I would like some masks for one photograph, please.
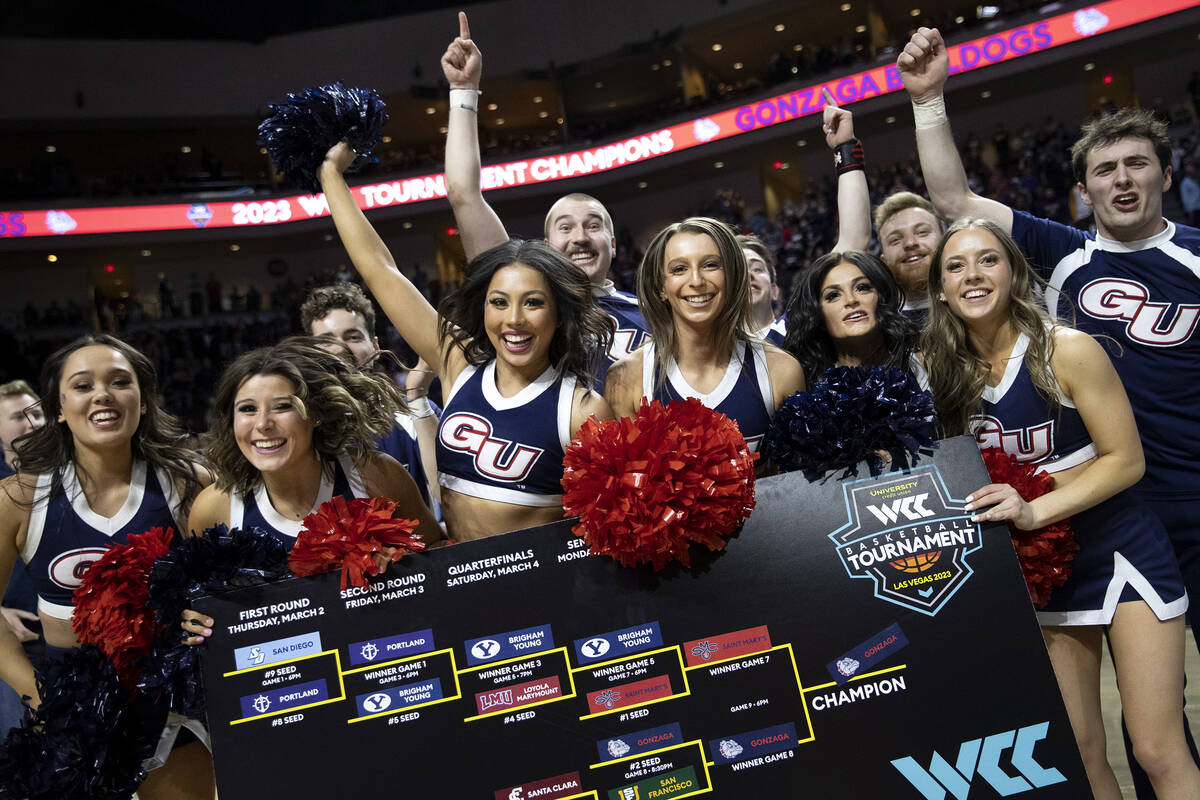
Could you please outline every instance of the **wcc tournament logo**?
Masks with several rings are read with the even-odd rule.
[[[962,509],[963,501],[950,498],[936,466],[931,465],[903,474],[843,483],[843,489],[849,523],[829,535],[850,577],[874,581],[876,597],[933,617],[973,573],[965,559],[981,547],[980,529]]]

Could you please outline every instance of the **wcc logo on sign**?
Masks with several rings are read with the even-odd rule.
[[[936,466],[931,464],[906,473],[843,483],[848,523],[829,535],[850,577],[874,582],[876,597],[932,616],[936,614],[972,574],[966,558],[982,546],[979,528],[962,509],[964,501],[950,498]]]

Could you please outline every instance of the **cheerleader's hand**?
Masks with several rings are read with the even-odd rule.
[[[333,167],[339,174],[344,173],[347,168],[352,164],[358,156],[345,140],[334,145],[325,155],[324,163]]]
[[[1023,530],[1031,530],[1039,527],[1034,511],[1030,504],[1023,499],[1010,484],[989,484],[969,495],[964,510],[973,511],[982,507],[992,506],[984,511],[979,511],[970,518],[972,522],[1011,521],[1016,528]]]
[[[195,611],[187,609],[182,612],[181,628],[186,632],[183,638],[184,644],[191,645],[203,644],[213,631],[214,620]]]

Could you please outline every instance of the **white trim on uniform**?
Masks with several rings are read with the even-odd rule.
[[[484,398],[495,410],[501,411],[514,409],[524,405],[538,396],[550,386],[556,379],[554,367],[549,367],[532,382],[511,397],[504,397],[500,392],[495,381],[496,360],[492,360],[483,369],[481,387]],[[459,387],[457,381],[455,389]]]
[[[1176,600],[1168,602],[1162,599],[1147,579],[1118,551],[1113,552],[1114,561],[1113,576],[1106,590],[1102,607],[1098,609],[1054,612],[1037,612],[1038,623],[1043,626],[1092,625],[1106,625],[1112,622],[1126,584],[1131,586],[1162,622],[1183,615],[1188,609],[1188,597],[1186,592]]]

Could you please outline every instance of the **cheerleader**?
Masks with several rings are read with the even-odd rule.
[[[586,275],[545,243],[510,241],[485,251],[470,262],[466,281],[436,310],[396,267],[393,257],[354,202],[342,173],[356,156],[344,142],[331,149],[318,172],[336,227],[353,263],[401,336],[427,363],[434,365],[443,386],[447,388],[436,448],[444,514],[449,534],[457,540],[474,539],[554,521],[562,517],[561,493],[562,459],[565,448],[589,414],[607,420],[613,415],[604,399],[591,390],[590,353],[609,345],[612,325],[594,301]]]
[[[1021,530],[1033,530],[1068,517],[1081,547],[1067,582],[1037,614],[1095,797],[1119,800],[1121,792],[1107,760],[1099,691],[1102,628],[1107,625],[1123,708],[1136,758],[1149,775],[1158,798],[1200,798],[1200,775],[1184,742],[1182,719],[1184,615],[1188,601],[1167,535],[1160,522],[1127,491],[1143,474],[1144,458],[1128,399],[1107,354],[1090,336],[1052,323],[1037,299],[1031,268],[1012,238],[993,222],[967,219],[951,225],[934,256],[930,276],[932,307],[921,345],[943,436],[972,432],[983,447],[996,446],[1054,476],[1054,490],[1027,503],[1007,484],[988,484],[966,497],[975,522],[1008,521]]]
[[[212,426],[207,456],[215,472],[216,482],[200,493],[190,514],[189,529],[196,533],[218,524],[244,529],[257,528],[291,546],[302,528],[302,520],[333,497],[388,497],[398,503],[397,515],[419,519],[417,532],[428,545],[443,537],[410,474],[393,458],[369,449],[374,437],[391,429],[403,402],[395,385],[384,375],[358,370],[346,349],[343,356],[329,351],[328,338],[292,337],[276,345],[251,351],[234,360],[219,379],[212,403]]]
[[[786,317],[787,327],[783,348],[797,358],[807,375],[815,379],[834,366],[881,366],[891,368],[912,369],[917,366],[912,357],[917,341],[918,329],[903,313],[903,293],[887,268],[876,256],[862,251],[851,250],[842,253],[834,252],[821,257],[796,279]]]
[[[209,478],[180,444],[185,432],[160,404],[155,370],[149,359],[124,342],[103,334],[78,339],[52,354],[42,369],[41,404],[47,424],[15,441],[20,471],[0,485],[0,576],[9,576],[18,554],[25,560],[38,595],[37,606],[46,642],[46,659],[58,658],[78,644],[72,626],[73,592],[81,583],[81,575],[113,545],[125,543],[127,535],[159,527],[184,531],[188,507]],[[173,749],[181,726],[173,722],[164,733],[154,760],[145,766],[166,765],[152,771],[137,791],[142,798],[213,797],[212,771],[203,728],[193,723],[189,742]],[[0,625],[0,677],[35,707],[40,704],[34,669],[9,626]]]
[[[634,416],[643,398],[664,402],[692,397],[736,421],[751,450],[757,450],[776,407],[789,395],[804,388],[804,374],[797,360],[774,345],[763,342],[751,333],[750,282],[745,256],[733,232],[723,222],[698,216],[667,227],[653,238],[638,269],[638,302],[650,328],[652,341],[609,369],[604,395],[618,416]]]

